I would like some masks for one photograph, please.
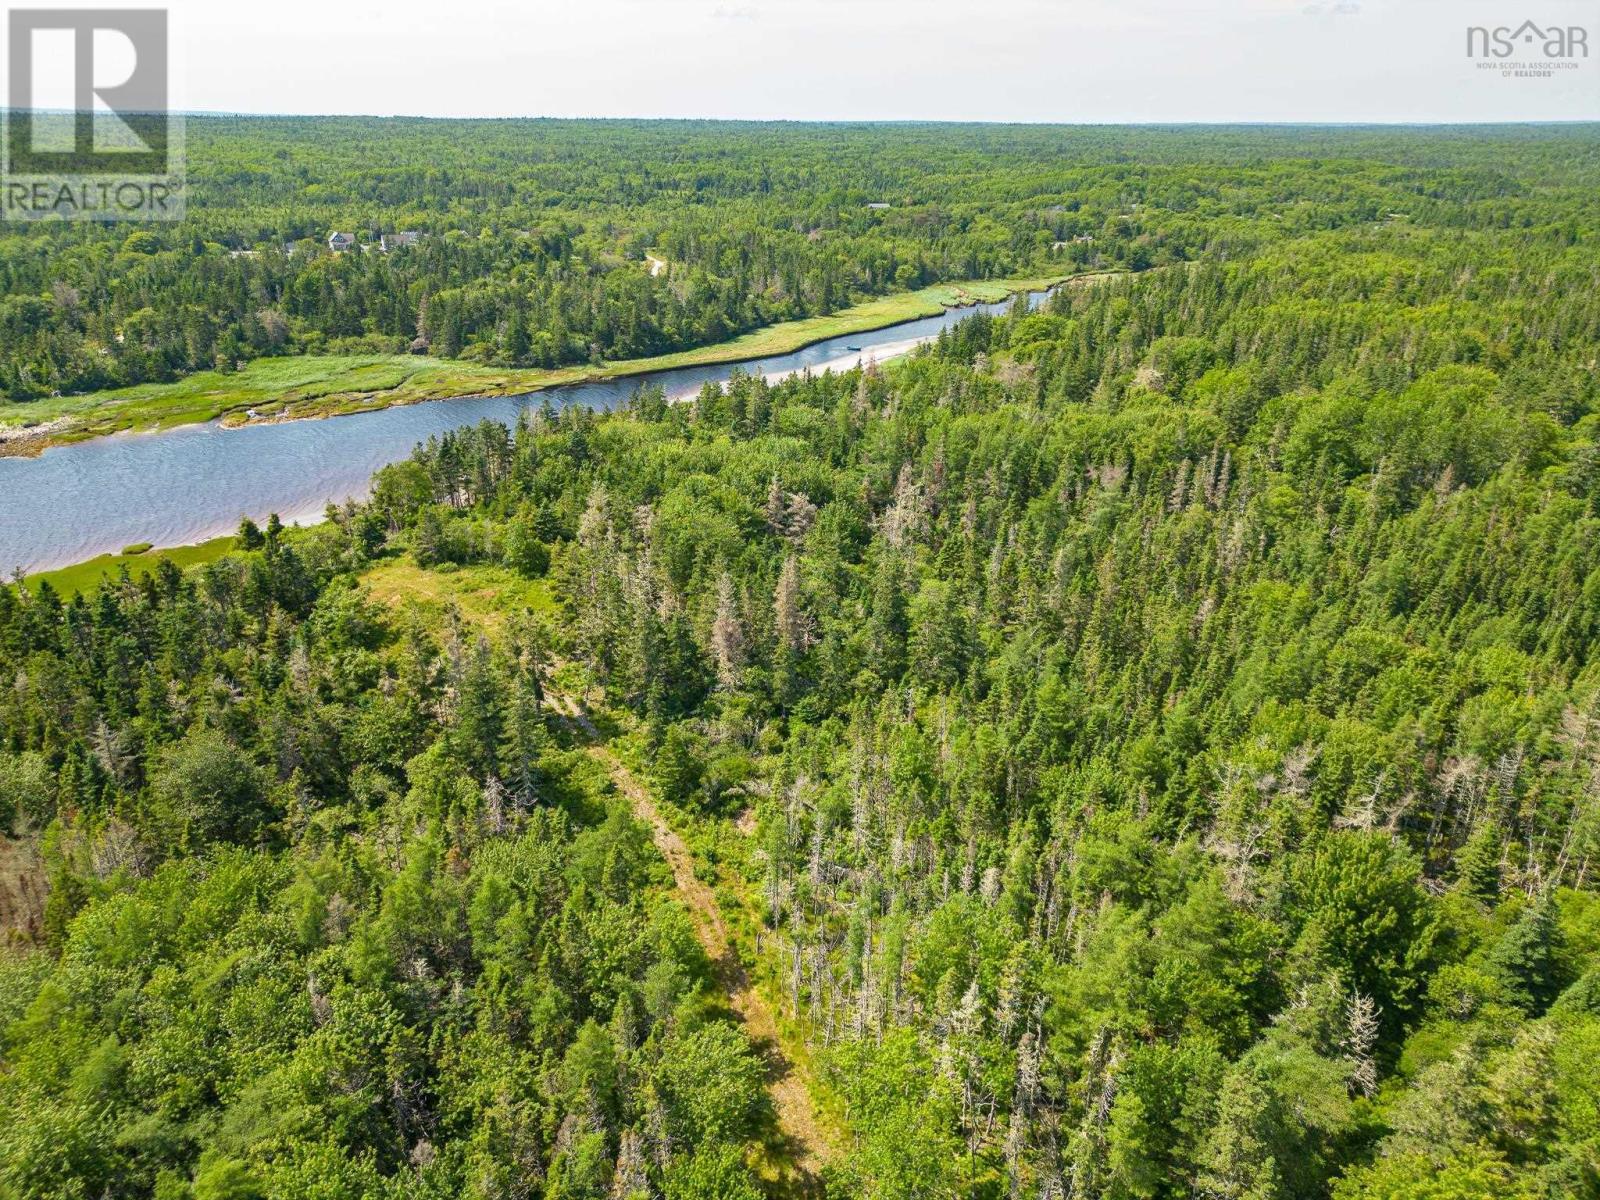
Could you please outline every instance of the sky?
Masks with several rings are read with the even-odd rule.
[[[850,120],[958,120],[1093,123],[1194,122],[1451,122],[1600,119],[1600,0],[587,0],[557,3],[552,0],[173,0],[170,12],[175,104],[192,111],[460,116],[684,117]],[[1545,53],[1520,47],[1507,61],[1468,55],[1468,26],[1516,28],[1526,21],[1584,31],[1590,56],[1568,55],[1549,77],[1507,75],[1515,62],[1550,62]]]

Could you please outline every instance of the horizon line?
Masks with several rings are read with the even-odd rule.
[[[1253,118],[1097,120],[1091,119],[1048,120],[932,117],[759,117],[634,115],[582,116],[546,114],[460,115],[390,112],[299,112],[193,108],[173,108],[168,113],[187,118],[226,118],[327,120],[346,119],[400,121],[618,123],[791,125],[969,125],[1061,128],[1200,129],[1206,128],[1319,129],[1383,128],[1493,128],[1600,125],[1600,116],[1460,119],[1397,118],[1333,119],[1299,118],[1269,119]],[[81,110],[49,108],[14,108],[0,105],[0,115],[15,113],[66,114]]]

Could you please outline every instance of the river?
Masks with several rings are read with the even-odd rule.
[[[529,405],[618,407],[643,385],[662,385],[670,399],[692,396],[707,382],[723,382],[737,370],[776,380],[798,372],[848,369],[865,359],[886,360],[933,338],[939,331],[979,311],[996,314],[1009,307],[1005,302],[948,310],[936,316],[819,342],[795,352],[742,363],[687,367],[606,381],[555,387],[528,395],[431,401],[346,416],[226,428],[217,422],[148,433],[119,434],[50,449],[37,458],[0,458],[0,572],[48,570],[145,542],[164,547],[194,543],[234,531],[244,515],[261,520],[274,511],[287,523],[319,520],[327,503],[365,497],[373,472],[407,456],[416,444],[436,434],[490,417],[510,424]],[[1029,294],[1035,304],[1047,292]]]

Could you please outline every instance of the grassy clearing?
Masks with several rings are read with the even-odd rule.
[[[66,598],[91,591],[105,581],[116,579],[124,566],[131,577],[136,578],[153,573],[162,561],[170,561],[182,569],[216,561],[234,549],[236,539],[229,535],[198,544],[157,550],[143,550],[136,553],[107,554],[70,566],[29,576],[22,581],[25,588],[36,589],[41,582],[48,582],[56,592]]]
[[[546,580],[529,580],[502,566],[470,566],[447,572],[424,569],[408,558],[385,562],[366,571],[360,578],[375,601],[395,609],[414,609],[435,625],[453,603],[467,622],[492,634],[498,632],[512,614],[525,611],[553,617],[557,607],[549,585]]]
[[[692,365],[734,362],[790,352],[815,342],[938,314],[946,307],[999,300],[1017,292],[1043,289],[1068,277],[1060,276],[952,283],[874,299],[837,313],[774,325],[713,346],[650,358],[548,370],[498,368],[420,356],[305,356],[256,360],[234,373],[202,372],[173,383],[141,385],[75,396],[52,397],[17,405],[0,401],[0,454],[35,454],[50,446],[131,430],[155,430],[219,419],[241,423],[249,420],[322,417],[466,395],[505,395]]]

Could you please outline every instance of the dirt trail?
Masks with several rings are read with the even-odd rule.
[[[805,1195],[822,1195],[818,1171],[832,1151],[827,1137],[817,1121],[806,1079],[781,1048],[775,1013],[753,985],[731,941],[715,893],[696,875],[692,853],[656,808],[648,790],[605,744],[603,737],[574,698],[547,691],[546,698],[565,720],[585,734],[587,752],[605,767],[617,788],[629,801],[637,818],[650,827],[656,846],[671,868],[678,893],[695,917],[697,933],[735,1012],[762,1061],[781,1139],[775,1155],[793,1165],[793,1173],[782,1181]]]
[[[37,841],[35,837],[12,838],[0,833],[0,945],[13,941],[24,943],[33,942],[39,935],[48,891],[44,870],[39,858]]]

